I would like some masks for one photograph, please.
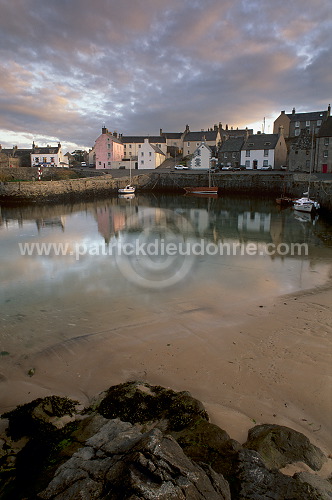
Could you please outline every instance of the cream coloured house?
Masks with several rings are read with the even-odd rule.
[[[138,155],[137,161],[138,165],[138,169],[154,169],[161,165],[166,158],[165,154],[160,148],[149,142],[149,138],[145,138],[144,142],[139,150]]]

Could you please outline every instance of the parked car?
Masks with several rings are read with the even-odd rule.
[[[81,167],[86,167],[87,166],[86,162],[81,162]]]
[[[221,170],[232,170],[232,167],[230,166],[225,166],[221,168],[223,169]]]
[[[268,170],[272,170],[272,166],[265,166],[261,167],[261,170],[266,170],[264,171]]]
[[[176,165],[174,168],[178,170],[188,169],[188,166],[180,165]]]

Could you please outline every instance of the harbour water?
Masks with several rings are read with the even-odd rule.
[[[107,322],[115,329],[137,320],[137,310],[143,311],[140,315],[142,321],[147,321],[160,311],[171,311],[173,306],[194,299],[203,306],[225,310],[225,321],[235,321],[239,311],[249,303],[323,285],[330,279],[332,266],[332,226],[325,220],[294,212],[291,208],[281,210],[270,200],[239,198],[206,198],[179,196],[137,196],[129,199],[113,198],[89,204],[34,206],[2,206],[0,222],[1,288],[0,296],[1,316],[0,351],[17,357],[32,352],[37,352],[73,338],[94,334]]]

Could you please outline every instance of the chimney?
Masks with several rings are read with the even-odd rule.
[[[190,131],[189,126],[187,123],[185,130],[186,134],[187,133]]]
[[[226,129],[228,132],[228,124],[226,124]]]
[[[282,109],[281,114],[285,114],[285,110],[283,110]]]
[[[214,127],[214,131],[217,131],[218,129],[218,127],[215,123]]]
[[[295,113],[295,107],[293,107],[292,112],[293,116]]]
[[[328,108],[327,112],[328,110],[327,114],[329,118],[331,111],[331,106],[329,103]]]
[[[160,136],[164,135],[163,134],[162,128],[160,128]]]
[[[105,126],[105,124],[102,128],[102,134],[107,134],[108,132],[108,130]]]
[[[0,143],[0,152],[2,149],[2,145]]]
[[[114,131],[113,133],[113,137],[117,138],[118,136],[117,131]]]

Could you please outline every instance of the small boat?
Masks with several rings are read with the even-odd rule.
[[[135,193],[135,186],[134,188],[131,184],[131,160],[130,162],[130,183],[123,188],[119,188],[118,191],[119,194],[131,194]]]
[[[126,188],[119,188],[118,191],[119,194],[131,194],[135,193],[135,187],[131,186],[132,185],[128,185],[124,187]]]
[[[320,206],[321,205],[317,202],[309,198],[308,193],[304,193],[304,197],[294,200],[293,205],[294,210],[296,210],[302,212],[310,213],[319,210]]]
[[[291,205],[294,201],[293,199],[285,196],[281,196],[278,198],[276,198],[276,204],[284,206]]]
[[[200,187],[184,187],[186,194],[196,194],[200,195],[204,194],[213,195],[217,195],[218,193],[218,186],[211,186],[211,169],[209,169],[209,185],[207,188],[206,186]]]

